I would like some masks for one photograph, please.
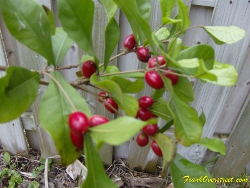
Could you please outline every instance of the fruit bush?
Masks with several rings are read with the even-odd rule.
[[[148,22],[150,17],[151,9],[150,0],[99,0],[107,14],[108,21],[104,33],[105,46],[103,59],[98,58],[93,47],[92,31],[95,3],[91,0],[58,0],[59,18],[62,27],[56,27],[53,13],[50,9],[34,0],[24,0],[20,1],[10,0],[0,0],[1,13],[7,27],[12,35],[21,43],[42,56],[47,60],[47,66],[42,70],[30,70],[16,66],[5,67],[0,65],[0,71],[6,71],[6,75],[0,79],[0,123],[8,122],[18,117],[29,108],[37,96],[39,85],[45,83],[42,76],[50,78],[49,84],[40,102],[39,118],[42,126],[51,136],[61,157],[62,165],[69,165],[84,152],[88,173],[82,187],[97,187],[106,188],[117,187],[106,175],[101,161],[97,152],[104,143],[117,146],[127,141],[132,137],[137,135],[136,140],[139,146],[143,147],[150,143],[155,154],[163,158],[163,168],[169,168],[176,187],[189,187],[189,183],[184,184],[181,180],[187,174],[192,177],[211,176],[203,166],[191,163],[183,157],[176,153],[176,143],[189,147],[193,144],[199,144],[224,155],[226,150],[224,144],[220,139],[201,138],[203,126],[205,122],[205,113],[199,114],[190,104],[195,99],[190,78],[195,78],[205,83],[210,83],[225,86],[234,86],[237,79],[237,72],[232,65],[215,61],[215,51],[210,45],[204,44],[192,46],[184,46],[181,37],[189,27],[188,9],[182,0],[159,0],[161,11],[162,21],[157,30],[153,32]],[[70,67],[59,67],[62,60],[74,41],[85,53],[80,62],[75,62],[82,69],[75,74],[79,77],[74,83],[68,83],[58,70],[66,69]],[[245,31],[234,26],[229,27],[219,26],[197,26],[205,31],[218,45],[235,43],[245,36]],[[110,61],[128,53],[135,53],[141,63],[146,63],[147,67],[143,69],[120,72],[118,68],[109,64]],[[79,95],[76,89],[82,90],[96,97],[110,113],[117,113],[118,117],[112,121],[98,114],[93,115],[83,97]],[[120,32],[119,27],[114,16],[118,9],[123,12],[131,26],[133,33],[124,39],[120,39]],[[152,96],[142,96],[139,100],[131,95],[139,92],[144,89],[146,83],[154,90]],[[120,40],[124,43],[124,50],[121,54],[111,57],[114,50]],[[173,124],[175,139],[171,138],[164,134]],[[195,187],[215,187],[214,183],[199,183],[191,185]],[[159,127],[157,123],[159,118],[167,121],[166,125]],[[89,85],[96,88],[98,92],[94,93],[83,85]],[[165,92],[169,92],[169,100],[162,97]],[[176,15],[172,16],[174,7],[178,10]]]

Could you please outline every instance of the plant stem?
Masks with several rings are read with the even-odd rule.
[[[63,93],[72,107],[74,111],[78,111],[77,110],[75,106],[64,89],[58,81],[52,76],[48,73],[43,71],[42,74],[46,75],[52,79]]]
[[[101,77],[115,75],[125,74],[130,73],[140,72],[144,72],[146,70],[142,69],[137,69],[139,70],[129,71],[117,72],[106,74],[98,75]]]
[[[76,68],[80,65],[79,64],[77,65],[72,65],[64,67],[54,69],[56,70],[60,70],[67,69]]]
[[[190,78],[196,78],[193,76],[186,75],[182,74],[179,74],[175,72],[172,72],[167,70],[159,69],[159,71],[171,74],[180,76]]]

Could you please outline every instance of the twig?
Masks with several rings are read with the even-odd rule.
[[[67,69],[76,68],[80,65],[78,64],[76,65],[72,65],[64,67],[54,69],[56,70],[60,70]]]
[[[48,183],[48,158],[46,158],[45,161],[45,167],[44,174],[45,184],[45,188],[49,188]]]

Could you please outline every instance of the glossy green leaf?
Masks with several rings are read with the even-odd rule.
[[[73,42],[67,35],[62,28],[56,28],[56,34],[52,36],[53,51],[55,56],[55,65],[59,65],[61,63],[69,48],[72,46]]]
[[[191,107],[188,103],[185,102],[175,94],[173,94],[171,102],[170,101],[171,106],[173,106],[172,110],[175,116],[174,124],[174,128],[175,136],[178,142],[185,146],[189,146],[199,141],[202,134],[202,129],[203,127],[200,121],[197,113],[195,109]]]
[[[202,111],[201,115],[199,117],[201,124],[204,126],[206,122],[206,117],[204,112]]]
[[[39,86],[40,75],[36,72],[33,72],[27,69],[20,67],[10,66],[6,71],[6,75],[0,79],[0,123],[3,123],[8,122],[17,118],[24,112],[28,109],[35,99],[36,98]]]
[[[162,25],[163,25],[167,24],[170,16],[175,5],[176,1],[177,0],[160,0],[160,4],[162,16]]]
[[[133,31],[134,36],[137,38],[138,38],[140,30],[143,32],[150,45],[153,52],[156,52],[155,45],[154,47],[154,42],[151,35],[152,33],[151,27],[150,26],[148,22],[144,19],[142,17],[140,14],[137,4],[134,0],[128,0],[124,1],[116,0],[112,0],[115,2],[125,15],[128,20]],[[141,42],[144,42],[144,38],[141,36],[140,38]]]
[[[171,56],[173,58],[177,58],[179,54],[182,49],[182,40],[179,38],[173,38],[175,39],[171,39],[168,46],[168,52],[169,56]]]
[[[90,134],[97,146],[97,148],[100,148],[103,143],[107,143],[111,145],[117,146],[127,141],[137,133],[145,126],[149,124],[157,123],[157,119],[151,119],[147,121],[141,121],[132,117],[127,116],[123,116],[104,124],[91,128],[90,129]]]
[[[163,27],[161,28],[154,33],[154,34],[158,39],[159,40],[161,41],[167,39],[170,33],[169,32],[167,28],[165,27]]]
[[[162,96],[164,94],[165,90],[163,87],[162,89],[160,89],[154,90],[154,91],[151,97],[152,97],[154,101],[155,101],[159,100]]]
[[[109,80],[116,76],[117,75],[113,75],[111,74],[109,77],[108,74],[112,73],[119,73],[120,72],[117,66],[107,66],[107,67],[103,73],[105,73],[103,74],[108,76],[101,76],[101,80]]]
[[[112,18],[109,22],[107,26],[106,25],[105,34],[105,50],[104,65],[104,69],[108,66],[109,60],[112,54],[120,39],[120,31],[119,26],[116,21],[115,18]]]
[[[42,6],[45,11],[46,12],[50,27],[50,31],[51,35],[54,35],[56,32],[56,27],[55,18],[53,13],[49,8],[44,5],[42,5]]]
[[[106,13],[108,17],[108,20],[111,20],[114,16],[117,10],[117,6],[113,1],[107,0],[98,0],[102,5],[105,9]]]
[[[189,26],[190,25],[189,14],[188,6],[182,1],[184,0],[177,0],[178,4],[178,18],[182,20],[179,24],[180,26],[181,31],[184,32],[185,32],[185,31]]]
[[[50,83],[41,100],[40,106],[39,117],[41,124],[46,131],[50,134],[53,139],[57,149],[61,157],[62,163],[64,165],[70,164],[76,160],[82,152],[77,150],[75,146],[72,143],[70,137],[70,132],[68,124],[68,115],[73,112],[72,106],[70,104],[65,95],[55,82],[51,80]],[[78,111],[82,111],[84,113],[89,117],[91,116],[91,113],[86,102],[70,84],[63,78],[59,72],[54,72],[53,76],[59,83],[65,91]]]
[[[160,117],[166,121],[168,121],[173,118],[172,117],[171,113],[168,108],[168,103],[162,98],[161,98],[156,102],[154,102],[152,106],[149,108],[152,113]]]
[[[194,99],[194,94],[193,87],[191,83],[187,78],[179,76],[178,81],[178,83],[177,84],[173,86],[174,90],[174,93],[183,101],[188,102],[192,102]]]
[[[204,61],[204,65],[207,70],[209,70],[213,68],[214,61],[215,57],[215,54],[214,49],[210,46],[206,44],[199,44],[201,45],[196,45],[188,48],[182,51],[181,52],[178,57],[177,60],[192,59],[201,59]]]
[[[120,86],[122,92],[125,93],[137,93],[143,89],[144,87],[144,82],[140,79],[135,80],[134,82],[124,78],[117,76],[115,76],[111,79],[115,82]]]
[[[94,4],[92,0],[76,0],[72,1],[64,0],[58,0],[59,14],[59,18],[63,28],[70,38],[74,40],[79,46],[81,48],[90,55],[94,57],[94,52],[92,40],[92,29],[93,25],[94,9]]]
[[[204,81],[206,81],[217,85],[226,86],[234,86],[236,83],[238,78],[238,74],[236,69],[235,69],[233,65],[229,64],[228,64],[217,62],[215,60],[214,64],[213,69],[202,75],[197,77],[198,78]]]
[[[122,92],[118,84],[115,82],[111,80],[109,80],[99,81],[97,75],[95,74],[93,74],[90,79],[90,82],[95,85],[110,92],[111,94],[112,92],[112,98],[114,98],[119,104],[119,105],[123,106],[123,97]]]
[[[112,181],[107,175],[103,166],[103,164],[100,157],[93,144],[90,135],[87,133],[84,137],[84,152],[86,165],[87,169],[88,169],[86,178],[81,187],[82,188],[118,188],[118,186],[114,183]]]
[[[203,28],[214,41],[215,43],[219,45],[227,43],[227,44],[231,44],[236,42],[244,38],[246,32],[242,29],[235,26],[226,27],[224,26],[204,26]]]
[[[140,78],[144,78],[145,73],[143,72],[133,72],[129,73],[125,72],[121,72],[117,75],[115,76],[117,76],[125,78],[138,78],[139,79]]]
[[[159,133],[155,135],[154,134],[154,138],[157,144],[160,148],[162,152],[163,156],[163,167],[166,166],[167,166],[173,161],[176,154],[176,148],[177,150],[176,143],[173,139],[166,135]]]
[[[177,153],[176,156],[173,162],[171,163],[170,168],[171,173],[174,185],[174,187],[183,188],[216,188],[216,187],[215,183],[211,182],[212,178],[212,177],[209,173],[204,166],[192,163]],[[197,180],[194,182],[189,182],[193,180]]]
[[[119,106],[120,109],[124,110],[125,114],[128,116],[135,117],[139,109],[139,105],[138,101],[135,97],[125,94],[123,94],[123,106]]]
[[[2,14],[4,20],[9,31],[18,41],[39,54],[46,58],[50,64],[55,64],[51,40],[50,27],[46,13],[42,7],[37,1],[33,0],[24,0],[20,1],[12,0],[0,0],[0,7]]]
[[[220,152],[220,154],[225,155],[226,155],[226,147],[222,140],[218,138],[211,138],[211,139],[206,137],[201,139],[200,139],[198,143],[197,144],[201,145],[215,152]]]

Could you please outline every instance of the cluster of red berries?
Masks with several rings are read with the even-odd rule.
[[[73,144],[74,145],[79,149],[82,149],[83,147],[84,135],[88,130],[91,127],[97,126],[108,122],[109,121],[106,117],[99,115],[92,115],[89,119],[83,112],[77,111],[70,114],[68,119],[68,123],[70,130],[70,137]]]
[[[99,102],[104,103],[104,107],[110,112],[113,113],[117,112],[114,109],[118,110],[118,104],[111,98],[110,98],[106,92],[103,91],[99,93],[98,96],[99,96],[98,99]],[[110,107],[112,106],[113,108]]]
[[[126,37],[123,42],[124,47],[129,51],[133,51],[135,48],[136,50],[137,57],[141,62],[148,63],[148,68],[153,68],[158,66],[162,66],[162,69],[166,71],[162,73],[164,74],[163,75],[171,80],[172,84],[173,85],[177,84],[178,80],[178,77],[175,73],[175,71],[171,70],[166,67],[166,61],[164,58],[164,56],[160,55],[156,57],[152,57],[148,48],[144,46],[137,47],[137,45],[133,34],[131,34]],[[145,76],[145,80],[149,86],[155,89],[160,89],[164,87],[164,83],[161,77],[156,70],[150,70],[146,72]]]
[[[140,109],[138,110],[137,117],[141,119],[143,121],[145,121],[153,117],[157,117],[156,115],[152,114],[152,112],[148,109],[153,105],[154,101],[152,97],[148,96],[143,96],[138,100]],[[149,142],[149,136],[153,136],[157,133],[159,129],[157,124],[150,124],[143,127],[141,133],[138,134],[136,140],[137,144],[142,147],[146,146]],[[151,147],[155,154],[159,156],[163,156],[162,155],[161,149],[160,149],[154,139],[151,144]]]

